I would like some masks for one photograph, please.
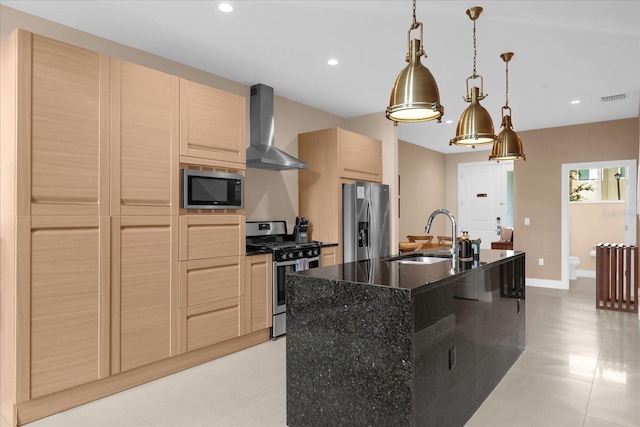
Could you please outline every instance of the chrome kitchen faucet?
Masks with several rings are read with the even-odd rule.
[[[432,223],[433,219],[439,214],[443,214],[449,217],[452,224],[452,245],[450,251],[452,258],[453,266],[455,267],[455,263],[457,259],[457,230],[455,218],[451,212],[445,209],[440,209],[433,212],[430,216],[428,220],[427,224],[425,228],[425,233],[429,233]]]

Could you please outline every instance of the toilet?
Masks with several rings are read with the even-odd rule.
[[[577,268],[580,264],[580,259],[577,257],[573,256],[569,256],[570,274],[570,280],[574,280],[577,279]]]

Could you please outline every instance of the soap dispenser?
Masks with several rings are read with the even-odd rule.
[[[462,231],[463,234],[460,240],[460,251],[459,255],[460,261],[473,261],[473,253],[472,244],[469,238],[467,231]]]

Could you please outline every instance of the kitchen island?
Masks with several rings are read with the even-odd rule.
[[[479,260],[468,262],[452,262],[450,258],[440,262],[408,264],[390,261],[390,257],[330,266],[287,275],[287,422],[289,426],[365,425],[370,426],[463,426],[525,349],[525,256],[524,252],[505,250],[481,250]]]

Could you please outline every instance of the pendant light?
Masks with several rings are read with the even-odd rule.
[[[456,137],[450,140],[450,145],[472,146],[474,149],[476,145],[486,144],[494,142],[498,137],[494,134],[494,129],[491,117],[487,110],[480,105],[480,101],[489,95],[483,95],[483,80],[482,76],[476,73],[476,58],[477,54],[476,39],[476,22],[484,8],[480,7],[474,7],[467,10],[466,13],[473,22],[473,43],[474,47],[473,70],[473,74],[466,79],[466,95],[463,99],[471,104],[462,114],[457,126]],[[469,80],[475,80],[480,79],[480,88],[474,86],[469,92]]]
[[[500,55],[505,63],[506,69],[506,102],[504,107],[502,107],[502,122],[501,127],[504,128],[499,135],[497,140],[494,144],[489,160],[526,160],[521,141],[519,137],[512,127],[511,116],[511,110],[508,104],[508,92],[509,88],[508,81],[508,63],[515,54],[512,52],[507,52]],[[509,114],[504,114],[507,109]]]
[[[408,32],[407,38],[409,50],[406,57],[407,66],[399,74],[391,91],[390,102],[386,110],[386,117],[397,125],[397,122],[417,122],[433,120],[440,122],[445,109],[440,103],[439,90],[436,82],[430,71],[422,65],[420,57],[427,56],[422,47],[423,33],[422,23],[416,21],[416,0],[413,0],[413,22]],[[420,29],[420,39],[411,39],[411,31],[415,29]]]

